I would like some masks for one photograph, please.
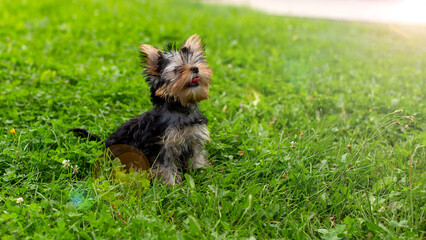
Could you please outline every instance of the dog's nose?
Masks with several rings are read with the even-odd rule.
[[[195,73],[198,73],[199,71],[198,67],[191,67],[190,70]]]

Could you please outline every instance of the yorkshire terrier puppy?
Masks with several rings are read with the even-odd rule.
[[[210,139],[207,127],[207,118],[198,110],[198,102],[207,99],[212,75],[212,71],[205,60],[204,45],[198,35],[192,35],[180,48],[172,47],[167,51],[162,51],[150,45],[144,44],[140,46],[142,63],[146,79],[150,86],[152,109],[122,124],[105,142],[106,148],[119,144],[126,144],[137,148],[148,158],[152,166],[151,172],[156,178],[161,179],[171,186],[181,182],[183,172],[209,166],[205,145]],[[82,129],[71,129],[67,132],[73,131],[77,136],[90,137],[93,141],[100,138]]]

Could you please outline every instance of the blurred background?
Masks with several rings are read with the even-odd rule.
[[[426,145],[426,47],[425,0],[376,1],[370,0],[307,0],[217,1],[205,5],[203,0],[42,0],[0,0],[0,239],[77,239],[236,239],[347,239],[422,239],[425,235],[424,207],[426,203],[425,193]],[[204,174],[192,174],[181,187],[170,189],[153,184],[140,197],[129,188],[107,181],[93,179],[91,168],[103,150],[103,146],[67,135],[67,129],[75,127],[83,128],[105,139],[124,122],[152,108],[149,88],[141,72],[138,45],[149,44],[164,49],[170,42],[179,45],[195,32],[206,42],[206,58],[214,73],[210,90],[210,99],[200,103],[201,112],[208,118],[211,141],[207,147],[212,165]],[[229,7],[221,3],[239,5]]]
[[[272,14],[296,16],[333,19],[371,22],[390,23],[417,24],[426,24],[426,0],[206,0],[206,2],[239,5],[246,6],[264,11]]]

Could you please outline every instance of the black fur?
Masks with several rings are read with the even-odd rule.
[[[182,129],[186,126],[198,124],[207,124],[207,118],[198,111],[196,107],[183,107],[177,102],[172,103],[166,103],[140,115],[135,118],[129,120],[119,127],[105,142],[106,148],[116,144],[125,144],[133,146],[141,150],[145,154],[148,159],[153,160],[157,157],[160,152],[162,145],[159,144],[161,137],[165,135],[165,130],[169,127],[179,128]],[[160,156],[157,161],[163,161]]]
[[[99,136],[89,133],[87,130],[78,128],[72,128],[67,131],[67,133],[72,132],[73,132],[75,136],[82,138],[87,138],[91,141],[95,141],[100,142],[101,140],[101,138]]]
[[[182,181],[182,173],[187,170],[201,168],[209,166],[207,158],[207,151],[203,148],[210,139],[207,127],[207,118],[198,111],[198,102],[207,98],[208,90],[212,73],[204,58],[204,51],[200,52],[201,42],[198,35],[193,35],[179,50],[172,45],[167,53],[145,44],[141,45],[141,53],[142,65],[145,69],[146,80],[150,85],[151,98],[153,109],[125,122],[104,142],[106,148],[119,144],[124,144],[132,146],[140,150],[150,161],[154,175],[163,177],[169,184],[173,185]],[[156,94],[157,89],[168,93],[173,92],[173,87],[179,81],[179,87],[196,79],[203,83],[191,89],[187,96],[174,93],[176,95]],[[89,133],[83,129],[74,128],[67,131],[74,132],[76,136],[88,138],[95,141],[100,141],[99,137]],[[190,69],[190,74],[182,78],[175,69],[186,69]],[[181,92],[187,95],[187,90]],[[184,98],[189,96],[193,98]]]
[[[162,146],[157,143],[161,141],[160,137],[163,136],[167,127],[172,126],[178,128],[183,128],[186,126],[197,124],[207,124],[208,122],[207,118],[198,111],[197,107],[192,107],[190,108],[181,106],[177,101],[173,103],[166,103],[127,121],[123,124],[105,141],[105,145],[107,148],[113,145],[120,144],[125,144],[130,145],[139,149],[150,159],[157,156]],[[73,132],[75,136],[82,138],[87,138],[91,141],[101,141],[100,137],[87,131],[87,130],[79,128],[71,128],[66,133]]]
[[[198,111],[197,106],[188,107],[184,107],[178,102],[166,103],[160,106],[156,106],[151,110],[144,113],[134,118],[129,120],[123,124],[104,142],[106,148],[110,147],[117,144],[124,144],[132,146],[142,151],[150,162],[151,166],[155,164],[169,168],[171,163],[178,167],[178,172],[182,173],[187,171],[187,160],[194,157],[194,150],[190,144],[182,144],[178,158],[173,163],[169,160],[164,151],[164,147],[162,143],[162,139],[166,134],[166,128],[183,129],[188,126],[201,125],[207,125],[208,121],[206,117]],[[77,137],[88,138],[92,141],[101,141],[101,138],[82,129],[76,128],[68,129],[67,133],[72,131]],[[167,183],[172,185],[175,183],[170,181]]]

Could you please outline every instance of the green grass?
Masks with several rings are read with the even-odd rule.
[[[0,0],[0,172],[0,239],[73,239],[110,239],[115,238],[180,239],[279,238],[298,239],[321,238],[421,239],[425,237],[426,178],[424,172],[426,166],[425,145],[426,26],[395,26],[410,37],[405,37],[386,25],[316,20],[271,16],[250,10],[182,1],[108,1],[26,1]],[[185,176],[185,181],[179,186],[171,188],[154,184],[144,192],[121,183],[92,178],[91,167],[103,149],[101,144],[78,139],[64,133],[70,127],[83,127],[105,138],[125,121],[151,108],[148,87],[141,74],[137,47],[143,42],[164,48],[169,42],[181,42],[194,33],[202,35],[207,47],[207,59],[214,72],[209,99],[201,103],[201,109],[208,118],[212,141],[208,146],[212,167],[205,172]],[[72,166],[78,165],[78,175],[62,165],[64,159],[69,159]],[[415,116],[412,122],[403,116]]]

